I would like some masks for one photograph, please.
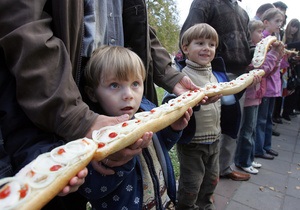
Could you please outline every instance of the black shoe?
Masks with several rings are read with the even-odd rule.
[[[273,158],[275,157],[269,154],[264,154],[262,155],[255,155],[255,157],[260,158],[271,160],[275,159]]]
[[[278,152],[271,149],[265,152],[268,154],[269,154],[273,156],[278,156]]]
[[[272,135],[276,136],[280,136],[280,133],[273,130],[272,133]]]
[[[279,118],[273,118],[273,121],[274,123],[283,124],[282,120]]]
[[[282,115],[282,118],[286,120],[287,121],[291,121],[291,118],[287,115]]]

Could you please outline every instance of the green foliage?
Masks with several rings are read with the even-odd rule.
[[[175,175],[175,179],[178,180],[179,178],[180,173],[178,157],[177,155],[176,146],[174,146],[169,152],[169,153],[173,167]]]
[[[158,38],[162,44],[170,53],[178,51],[178,42],[180,30],[179,21],[179,13],[177,7],[176,0],[147,0],[149,24],[156,30]]]

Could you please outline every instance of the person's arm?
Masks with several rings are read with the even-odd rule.
[[[173,68],[171,67],[172,63],[171,58],[167,51],[166,50],[161,44],[158,39],[154,30],[154,29],[149,26],[150,39],[151,55],[153,62],[153,75],[154,83],[161,87],[162,87],[169,92],[173,91],[175,85],[182,79],[184,75],[180,72]]]
[[[170,56],[166,50],[161,44],[157,38],[154,29],[150,28],[151,50],[151,56],[153,60],[153,75],[154,83],[159,86],[163,88],[169,92],[175,93],[176,95],[180,95],[186,91],[196,89],[197,87],[188,77],[183,74],[172,67],[172,62]]]
[[[43,11],[45,5],[45,1],[15,1],[3,0],[0,4],[1,9],[0,20],[1,25],[0,38],[0,46],[4,53],[7,65],[11,73],[15,77],[16,83],[16,95],[18,102],[26,114],[34,124],[49,132],[54,132],[60,136],[71,139],[75,139],[79,137],[83,137],[94,122],[98,115],[89,110],[88,106],[82,101],[81,96],[75,83],[72,74],[72,69],[70,59],[67,51],[62,41],[54,36],[51,27],[51,17]]]
[[[292,49],[295,48],[298,52],[300,49],[300,40],[299,42],[295,42],[286,44],[286,46],[288,49]]]

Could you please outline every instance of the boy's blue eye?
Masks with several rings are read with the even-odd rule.
[[[112,83],[111,82],[110,87],[116,89],[114,88],[118,88],[119,84],[118,86],[118,83]]]
[[[139,82],[135,81],[134,83],[133,81],[133,86],[135,87],[139,86]]]

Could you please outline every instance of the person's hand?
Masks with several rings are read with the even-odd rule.
[[[115,125],[119,123],[123,122],[127,120],[129,120],[129,115],[125,114],[117,117],[110,117],[103,115],[99,115],[96,119],[94,123],[85,136],[88,138],[92,138],[92,133],[94,130],[98,130],[103,127],[113,125]]]
[[[198,105],[203,105],[207,104],[207,99],[208,101],[209,97],[205,95],[204,97]]]
[[[209,97],[208,98],[206,101],[203,105],[208,105],[206,104],[214,103],[219,100],[222,96],[222,94],[220,94],[215,96]]]
[[[271,46],[272,50],[277,51],[275,52],[279,53],[279,58],[282,58],[284,54],[284,50],[285,46],[284,48],[284,43],[280,41],[275,41]]]
[[[172,129],[177,131],[182,130],[187,126],[191,116],[192,116],[193,112],[192,108],[190,107],[184,114],[182,117],[172,124],[171,123],[171,127]]]
[[[115,153],[100,161],[92,160],[91,163],[94,169],[98,172],[104,175],[111,175],[115,173],[112,167],[117,167],[125,164],[129,161],[135,156],[141,153],[143,148],[144,148],[148,147],[152,139],[153,133],[154,132],[146,132],[144,135],[133,144]]]
[[[253,82],[252,81],[251,85],[247,86],[250,87],[254,86],[261,82],[262,78],[262,76],[256,75],[254,75]]]
[[[70,193],[77,191],[80,186],[84,183],[85,179],[86,175],[87,177],[88,172],[87,168],[84,168],[84,169],[78,172],[77,175],[70,180],[67,186],[66,185],[58,195],[59,196],[64,196],[69,194]]]
[[[189,77],[185,76],[180,80],[180,82],[176,84],[173,90],[173,93],[179,96],[180,95],[189,90],[199,89],[199,87],[198,87],[193,83]]]

